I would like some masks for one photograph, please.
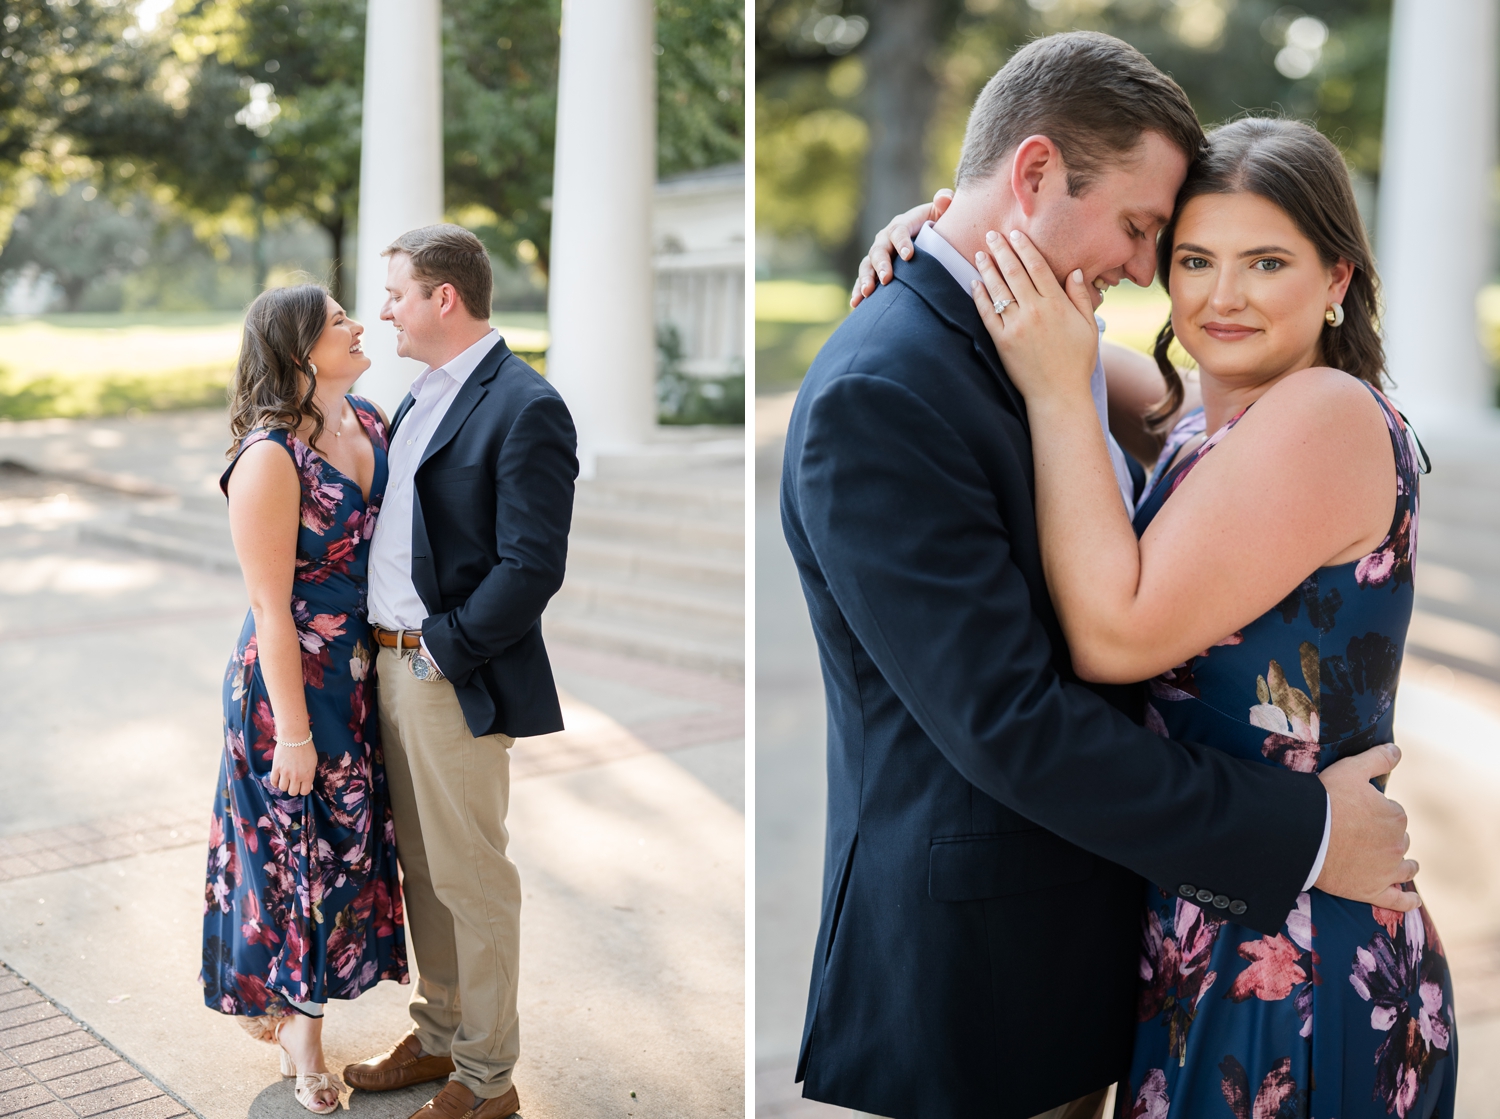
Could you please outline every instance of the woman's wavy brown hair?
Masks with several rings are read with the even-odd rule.
[[[314,398],[317,379],[309,356],[327,324],[327,288],[310,283],[267,290],[254,300],[247,311],[240,353],[230,389],[230,426],[233,444],[226,457],[234,457],[246,435],[260,428],[296,432],[309,419],[313,426],[311,443],[316,444],[326,421]]]
[[[1200,157],[1191,164],[1172,216],[1157,243],[1158,274],[1168,290],[1177,222],[1188,202],[1203,195],[1250,192],[1280,207],[1315,247],[1325,266],[1347,259],[1355,269],[1343,301],[1344,323],[1336,328],[1325,324],[1320,337],[1321,360],[1379,388],[1384,386],[1386,362],[1378,329],[1379,285],[1369,241],[1355,201],[1347,168],[1339,151],[1332,142],[1308,124],[1277,118],[1242,118],[1210,132]],[[1182,403],[1184,392],[1181,377],[1166,355],[1175,337],[1170,318],[1157,336],[1153,354],[1169,388],[1166,396],[1145,418],[1157,432]]]

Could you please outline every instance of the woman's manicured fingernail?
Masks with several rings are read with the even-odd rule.
[[[1082,283],[1083,279],[1083,275],[1080,269],[1075,269],[1070,277],[1077,283]]]
[[[1021,235],[1019,230],[1012,230],[1009,235],[1009,239],[1013,243],[1019,244]]]
[[[975,260],[976,264],[983,264],[985,260],[985,255],[982,251],[975,254]]]
[[[998,241],[999,237],[998,233],[992,230],[992,231],[987,232],[986,237],[987,242],[992,243]]]
[[[971,282],[971,294],[977,295],[982,284],[978,279]]]

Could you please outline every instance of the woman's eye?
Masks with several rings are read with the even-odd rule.
[[[1181,263],[1184,268],[1191,271],[1199,270],[1208,267],[1208,263],[1204,258],[1196,257],[1189,257],[1184,259]]]
[[[1264,272],[1273,272],[1279,270],[1283,265],[1282,261],[1271,259],[1264,259],[1255,262],[1253,267]]]

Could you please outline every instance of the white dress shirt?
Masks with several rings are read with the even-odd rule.
[[[429,368],[415,378],[410,391],[415,401],[394,434],[388,453],[388,478],[384,498],[371,543],[368,565],[368,612],[371,623],[385,629],[419,632],[428,612],[414,586],[412,575],[412,533],[415,472],[435,432],[466,380],[501,338],[493,329],[480,340],[441,367]]]
[[[1124,453],[1108,430],[1107,391],[1101,355],[1096,361],[1090,385],[1095,408],[1105,435],[1118,485],[1128,512],[1134,514],[1134,486],[1124,459]],[[915,238],[916,247],[932,256],[944,267],[967,294],[971,292],[972,282],[982,278],[976,267],[935,230],[933,223],[929,220]],[[1310,889],[1320,875],[1326,859],[1331,833],[1331,797],[1325,796],[1327,805],[1321,844],[1303,889]],[[1096,315],[1096,322],[1102,335],[1104,324]]]

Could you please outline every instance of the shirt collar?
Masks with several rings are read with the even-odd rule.
[[[917,235],[914,243],[918,249],[934,257],[963,289],[966,294],[972,294],[972,283],[982,278],[974,265],[966,260],[943,236],[937,233],[933,222],[927,221]]]
[[[414,398],[420,395],[427,382],[440,373],[444,373],[461,387],[500,338],[499,332],[492,328],[486,335],[442,366],[428,368],[415,379],[411,389]]]

